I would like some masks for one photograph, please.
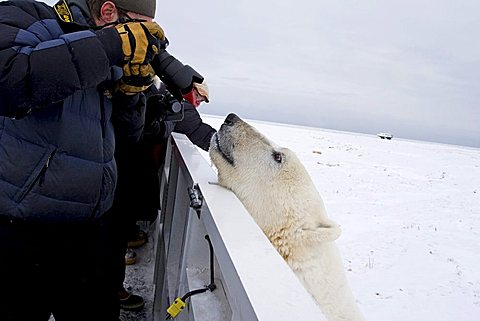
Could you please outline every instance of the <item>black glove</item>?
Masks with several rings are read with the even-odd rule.
[[[129,22],[116,25],[115,28],[105,28],[95,31],[97,37],[102,44],[110,61],[110,65],[117,65],[122,66],[127,63],[136,64],[148,64],[159,51],[159,49],[164,49],[168,42],[161,27],[156,22]]]
[[[166,39],[162,29],[156,22],[128,22],[116,25],[115,29],[120,36],[122,43],[122,50],[124,57],[123,63],[124,63],[123,69],[124,75],[117,84],[117,90],[127,95],[132,95],[147,90],[152,84],[155,73],[149,62],[159,53],[159,48],[164,47],[163,43]]]
[[[175,123],[171,121],[162,121],[157,119],[145,124],[144,131],[144,138],[156,141],[161,142],[170,136],[174,129]]]
[[[119,80],[115,89],[127,95],[133,95],[146,90],[153,84],[153,78],[156,74],[150,64],[125,64],[123,68],[123,77]]]
[[[164,30],[155,22],[129,22],[115,25],[116,30],[120,36],[122,43],[122,49],[124,56],[124,63],[135,64],[148,64],[154,57],[158,53],[162,43],[165,39]]]

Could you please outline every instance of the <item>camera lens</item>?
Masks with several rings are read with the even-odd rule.
[[[204,78],[196,71],[188,65],[184,65],[179,60],[172,56],[165,50],[161,50],[159,54],[152,60],[151,64],[156,74],[167,86],[176,97],[181,101],[181,95],[190,92],[192,88],[193,82],[202,83]]]
[[[177,101],[173,101],[171,104],[171,111],[175,113],[179,113],[181,111],[182,107],[181,103]]]

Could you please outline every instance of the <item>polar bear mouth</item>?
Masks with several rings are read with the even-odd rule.
[[[234,162],[233,158],[225,152],[221,146],[219,139],[219,136],[217,132],[215,139],[216,145],[216,146],[219,152],[224,159],[225,160],[230,164],[233,166],[235,165]]]

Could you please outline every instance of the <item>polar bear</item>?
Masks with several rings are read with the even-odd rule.
[[[348,283],[339,250],[334,242],[341,234],[340,227],[327,217],[323,202],[307,172],[295,154],[289,149],[280,147],[270,141],[254,128],[234,114],[229,114],[217,133],[212,137],[209,153],[211,159],[218,172],[218,184],[233,191],[246,208],[277,250],[287,262],[316,301],[324,314],[329,321],[359,321],[364,319],[356,304]]]

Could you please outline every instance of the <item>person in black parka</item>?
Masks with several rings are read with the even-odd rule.
[[[147,77],[135,83],[139,86],[125,86],[139,75],[123,73],[149,64],[165,39],[162,28],[154,22],[130,22],[104,29],[97,28],[110,22],[92,19],[86,0],[61,0],[53,8],[43,3],[31,0],[0,1],[0,285],[0,320],[5,321],[47,321],[52,313],[57,321],[118,321],[119,314],[117,293],[108,263],[110,236],[103,223],[107,210],[112,206],[117,179],[117,167],[114,157],[115,139],[136,142],[141,138],[144,125],[146,96],[142,93],[149,84]],[[118,20],[118,12],[109,10],[110,18]],[[102,1],[115,10],[115,1]],[[147,9],[154,9],[155,1],[151,0]],[[118,27],[129,30],[129,37],[121,37],[126,33]],[[114,132],[112,119],[116,120]]]
[[[129,293],[124,289],[125,271],[126,266],[125,255],[129,239],[136,235],[138,229],[136,222],[140,220],[147,221],[153,221],[157,218],[160,202],[159,170],[164,158],[167,140],[172,132],[176,132],[184,134],[196,145],[207,152],[210,145],[210,140],[216,130],[202,120],[198,111],[194,105],[186,100],[183,100],[184,116],[181,121],[163,121],[158,104],[147,103],[146,117],[144,134],[141,142],[133,143],[124,140],[117,145],[115,156],[117,161],[119,177],[113,205],[110,211],[110,217],[115,218],[113,223],[115,227],[117,243],[116,249],[114,251],[116,256],[114,272],[117,276],[117,282],[121,299],[120,306],[126,310],[137,310],[143,308],[144,304],[143,298],[135,294]],[[148,101],[166,92],[164,84],[158,89],[153,86],[147,95],[151,95]],[[208,88],[204,84],[202,88],[203,100],[208,101]],[[199,96],[198,91],[194,90]]]

